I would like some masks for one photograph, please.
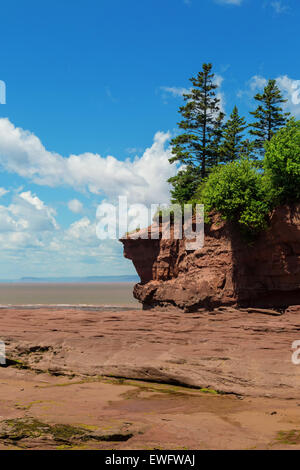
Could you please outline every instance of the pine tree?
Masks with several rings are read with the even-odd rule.
[[[212,132],[209,136],[211,143],[210,147],[212,154],[211,165],[213,166],[217,165],[222,161],[222,157],[221,146],[223,135],[224,130],[224,126],[223,122],[225,115],[224,113],[220,112],[215,122],[213,127]]]
[[[172,184],[173,188],[171,191],[172,200],[170,201],[173,203],[178,203],[183,204],[191,200],[193,196],[201,181],[200,172],[200,167],[188,166],[186,168],[179,170],[176,176],[169,178],[168,182]]]
[[[173,157],[170,160],[171,163],[178,161],[192,168],[200,167],[200,173],[202,179],[206,177],[210,168],[215,164],[217,158],[216,154],[215,141],[217,134],[217,125],[219,126],[223,118],[220,109],[220,101],[216,96],[215,91],[217,86],[214,82],[214,75],[212,72],[212,64],[203,64],[202,71],[198,73],[196,77],[192,77],[190,80],[193,86],[190,92],[184,95],[185,105],[180,107],[179,111],[184,118],[177,124],[184,132],[171,141]]]
[[[241,143],[240,155],[245,158],[253,160],[257,160],[255,153],[254,154],[255,147],[254,143],[247,138],[248,139],[243,140]]]
[[[250,124],[251,129],[250,134],[255,137],[254,143],[256,148],[260,153],[264,154],[264,145],[266,141],[270,141],[274,134],[287,123],[287,118],[291,113],[283,113],[282,107],[280,105],[288,100],[283,99],[281,92],[277,85],[275,80],[270,79],[264,89],[263,93],[255,95],[254,99],[260,103],[255,111],[250,112],[256,120],[254,123]]]
[[[239,116],[238,109],[235,105],[229,118],[224,127],[223,134],[223,139],[220,151],[221,155],[222,162],[231,162],[239,158],[245,147],[245,141],[243,141],[243,133],[246,129],[248,127],[246,123],[245,118]]]

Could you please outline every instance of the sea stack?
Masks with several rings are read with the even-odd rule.
[[[133,233],[120,241],[124,244],[124,256],[132,261],[142,281],[134,286],[134,296],[142,303],[144,308],[178,309],[187,312],[196,311],[203,308],[210,309],[221,306],[258,307],[283,309],[290,305],[300,305],[300,204],[294,207],[282,206],[272,212],[269,229],[260,234],[256,240],[246,243],[237,228],[216,214],[211,217],[211,223],[205,226],[205,239],[203,248],[195,251],[186,251],[185,240],[167,239],[150,239],[150,229],[145,229],[149,235],[147,239],[142,238],[143,231]]]

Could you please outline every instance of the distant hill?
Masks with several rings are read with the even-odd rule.
[[[97,282],[101,283],[120,282],[139,282],[140,280],[137,275],[123,275],[119,276],[99,276],[77,277],[23,277],[19,279],[15,280],[0,280],[3,284],[5,282],[22,283],[37,283],[41,282],[48,283],[93,283]]]

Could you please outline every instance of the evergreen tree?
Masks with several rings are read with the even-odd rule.
[[[250,134],[255,137],[254,143],[256,148],[260,153],[264,154],[264,145],[266,141],[270,141],[274,134],[287,123],[287,118],[291,113],[283,113],[282,110],[281,104],[286,102],[288,100],[284,100],[275,80],[270,79],[264,89],[262,94],[259,93],[255,95],[254,99],[260,103],[255,111],[250,112],[256,120],[254,123],[250,124],[251,129]]]
[[[220,112],[217,117],[214,124],[211,135],[210,133],[209,138],[211,142],[211,143],[210,147],[212,156],[211,161],[211,166],[214,166],[219,164],[222,160],[222,155],[221,146],[223,135],[224,130],[224,126],[223,122],[225,115],[224,113]]]
[[[201,181],[200,172],[199,167],[187,166],[186,168],[179,170],[177,174],[173,177],[169,178],[168,182],[172,184],[173,188],[171,191],[172,200],[170,201],[173,203],[178,203],[183,204],[191,200],[193,196]]]
[[[252,142],[247,138],[241,142],[241,146],[240,155],[247,159],[257,160],[256,159],[256,155],[255,157],[254,152],[255,146],[253,142]]]
[[[235,106],[229,118],[224,127],[223,134],[223,140],[220,151],[222,160],[224,162],[231,162],[238,159],[241,154],[244,153],[247,146],[245,141],[243,141],[243,133],[247,127],[248,127],[246,123],[245,118],[241,117],[238,112],[238,108]]]
[[[216,153],[215,142],[217,135],[217,123],[219,126],[223,118],[219,108],[220,101],[216,96],[215,91],[217,86],[214,82],[214,75],[212,72],[212,64],[203,64],[202,71],[198,73],[196,77],[192,77],[190,80],[193,86],[190,92],[184,95],[185,105],[180,107],[179,111],[183,118],[178,124],[183,133],[178,136],[171,141],[173,157],[170,160],[171,163],[177,161],[187,165],[191,168],[195,168],[200,167],[201,179],[206,177],[210,168],[214,165],[217,159]]]

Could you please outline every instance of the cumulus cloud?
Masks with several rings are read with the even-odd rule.
[[[130,272],[134,273],[134,269],[129,261],[124,259],[122,251],[122,245],[116,240],[98,240],[96,233],[96,225],[97,221],[92,221],[85,216],[73,223],[66,229],[54,234],[48,246],[48,250],[51,254],[51,258],[57,262],[58,268],[63,273],[67,266],[68,272],[72,272],[76,275],[107,274],[108,270],[112,273],[126,273]],[[60,263],[63,258],[64,264]]]
[[[124,161],[119,160],[112,156],[103,157],[98,154],[87,153],[65,157],[57,153],[48,151],[43,145],[38,137],[28,131],[16,127],[6,118],[0,120],[0,164],[4,170],[15,173],[37,184],[55,187],[62,185],[67,185],[77,190],[87,190],[95,194],[101,194],[113,199],[119,195],[127,195],[129,199],[135,202],[148,203],[165,202],[169,201],[169,189],[166,180],[176,172],[175,166],[170,164],[168,160],[171,155],[171,151],[167,144],[170,137],[170,133],[157,132],[154,137],[154,141],[151,147],[147,148],[142,156],[133,160],[128,159]]]
[[[55,210],[46,205],[35,195],[30,191],[15,194],[9,206],[0,205],[0,244],[1,250],[8,250],[17,251],[21,249],[33,247],[47,247],[47,243],[43,242],[43,238],[47,237],[52,233],[60,229],[55,219]]]
[[[287,109],[294,115],[298,117],[300,116],[300,80],[291,79],[286,75],[276,78],[277,82],[282,91],[284,96],[288,101],[286,105]]]
[[[77,275],[106,274],[109,266],[109,272],[118,274],[122,273],[135,272],[130,262],[122,257],[122,245],[116,240],[108,240],[102,241],[97,238],[96,229],[96,217],[93,222],[87,217],[83,217],[73,223],[69,227],[63,228],[58,225],[55,219],[55,210],[49,207],[36,195],[29,191],[20,191],[13,195],[8,206],[0,205],[0,258],[3,269],[1,273],[2,277],[11,278],[25,276],[31,274],[38,276]]]
[[[13,199],[13,201],[7,208],[10,214],[14,217],[16,224],[20,225],[24,229],[31,232],[52,231],[58,229],[58,225],[55,219],[56,211],[52,208],[45,205],[37,196],[32,194],[30,190],[16,195]]]
[[[68,207],[72,212],[77,213],[81,213],[83,209],[83,206],[81,202],[77,199],[73,199],[68,202]]]
[[[99,245],[99,241],[96,236],[96,224],[91,222],[88,217],[84,217],[71,224],[69,228],[65,231],[65,235],[66,239],[71,240],[84,240],[85,244],[92,246]]]
[[[116,202],[119,195],[128,196],[128,203],[142,203],[149,204],[169,202],[169,184],[165,181],[176,173],[176,166],[169,163],[171,152],[167,141],[171,138],[169,133],[157,132],[151,145],[141,155],[121,161],[112,156],[103,157],[97,154],[88,153],[66,157],[46,149],[38,137],[32,133],[16,127],[7,119],[0,119],[0,166],[2,170],[15,173],[34,183],[53,187],[68,186],[78,191],[88,191],[97,195],[104,196],[107,201]],[[6,266],[5,276],[27,275],[32,272],[36,275],[67,275],[71,272],[75,275],[106,274],[109,266],[109,272],[114,273],[134,272],[131,263],[122,257],[122,245],[116,240],[98,240],[96,232],[96,216],[94,222],[85,216],[65,228],[61,228],[56,221],[56,212],[31,191],[20,189],[14,192],[8,205],[0,205],[0,257],[2,266]],[[68,202],[69,209],[76,213],[81,213],[83,209],[82,203],[77,199],[73,199]],[[7,190],[0,188],[0,196],[6,194]]]
[[[33,206],[36,210],[41,211],[45,208],[44,202],[40,200],[37,196],[32,194],[31,191],[26,191],[28,192],[22,192],[19,196],[22,200],[26,201],[29,205]]]
[[[2,260],[4,255],[10,254],[14,253],[14,258],[18,258],[18,253],[22,252],[25,256],[26,250],[42,248],[46,245],[42,240],[41,236],[36,234],[34,237],[30,232],[18,231],[14,232],[12,231],[4,232],[0,231],[1,256]],[[8,267],[4,270],[6,271]],[[24,263],[24,257],[23,260]]]

